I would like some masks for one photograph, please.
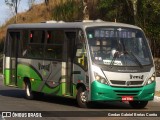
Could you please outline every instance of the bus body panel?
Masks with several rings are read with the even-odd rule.
[[[64,87],[65,82],[65,64],[62,62],[57,62],[57,63],[56,67],[55,64],[52,64],[52,61],[43,62],[43,60],[35,60],[19,58],[18,61],[17,75],[19,79],[18,80],[18,85],[21,89],[23,86],[23,82],[24,78],[29,78],[31,82],[32,89],[33,91],[42,92],[50,94],[56,93],[55,94],[59,93],[58,94],[60,95],[65,94],[65,85]],[[62,74],[63,72],[64,74]]]

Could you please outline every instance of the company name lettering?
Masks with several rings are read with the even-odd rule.
[[[50,69],[50,64],[46,65],[41,65],[39,62],[38,64],[39,70],[43,70],[42,69],[49,71]]]
[[[144,77],[144,75],[137,76],[131,75],[130,74],[130,79],[143,79]]]

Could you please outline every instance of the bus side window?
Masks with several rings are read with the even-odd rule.
[[[47,43],[45,47],[44,54],[45,59],[52,59],[61,60],[62,58],[63,49],[64,39],[64,31],[62,30],[49,30],[51,31],[47,31]]]
[[[26,48],[28,50],[23,52],[25,53],[23,54],[27,54],[26,56],[30,58],[43,58],[44,40],[45,42],[45,31],[39,30],[32,30],[29,35],[29,43]]]
[[[24,30],[21,32],[22,38],[19,45],[19,49],[20,53],[19,51],[19,57],[26,57],[27,55],[27,51],[28,37],[29,39],[28,34],[29,34],[28,30]]]

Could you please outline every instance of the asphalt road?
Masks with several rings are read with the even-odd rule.
[[[144,112],[152,111],[152,112],[156,111],[160,111],[160,102],[149,102],[148,106],[144,109],[139,110],[137,109],[133,109],[127,104],[129,103],[116,102],[98,103],[94,105],[94,107],[87,109],[79,108],[77,105],[76,100],[68,98],[64,98],[60,97],[46,95],[42,98],[35,100],[26,100],[24,96],[24,91],[17,88],[9,87],[7,87],[2,84],[2,80],[0,80],[0,113],[4,111],[16,111],[20,112],[25,111],[33,111],[37,112],[46,111],[69,111],[69,113],[71,116],[75,114],[79,115],[81,115],[76,113],[81,112],[87,111],[87,115],[85,114],[83,117],[71,117],[71,118],[62,116],[54,118],[53,117],[43,118],[37,118],[42,120],[46,119],[48,120],[53,119],[59,120],[68,119],[70,120],[72,118],[72,120],[74,119],[79,120],[85,119],[90,120],[90,119],[95,120],[107,119],[107,117],[93,117],[94,115],[92,114],[95,114],[101,111],[106,112],[108,115],[108,112],[118,112],[116,111],[123,112],[127,112],[132,111],[130,112],[136,111],[134,112],[139,112],[146,111]],[[119,119],[127,120],[128,119],[136,119],[132,117],[128,118],[129,117],[109,117],[108,119],[118,120]],[[142,119],[148,120],[152,118],[151,117],[145,118],[147,117],[136,117],[137,120]],[[60,114],[60,112],[56,113],[52,112],[54,113],[50,113],[49,115],[53,116],[53,114]],[[4,118],[7,120],[9,120],[14,119],[14,118]],[[154,117],[153,119],[159,119],[158,117]],[[62,114],[66,114],[66,112],[62,112]],[[0,114],[0,120],[2,119]],[[19,118],[20,120],[22,119],[23,120],[22,118]],[[88,115],[90,117],[86,117]],[[15,118],[16,119],[17,120],[18,118]]]

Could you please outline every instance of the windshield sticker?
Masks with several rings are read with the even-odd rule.
[[[114,63],[114,65],[122,66],[122,62],[121,61],[115,60]],[[107,65],[110,65],[111,64],[111,60],[103,60],[103,63]]]
[[[109,37],[109,31],[106,31],[105,33],[105,37]]]
[[[95,57],[95,60],[97,60],[101,61],[102,59],[102,57]]]
[[[136,36],[134,32],[132,32],[132,36],[131,34],[132,38],[133,38],[137,37]]]
[[[110,37],[114,37],[114,31],[110,31]]]
[[[95,35],[93,36],[98,37],[99,37],[99,30],[95,30]]]
[[[103,30],[101,30],[100,33],[100,37],[104,37],[105,33],[104,35],[105,31]]]

